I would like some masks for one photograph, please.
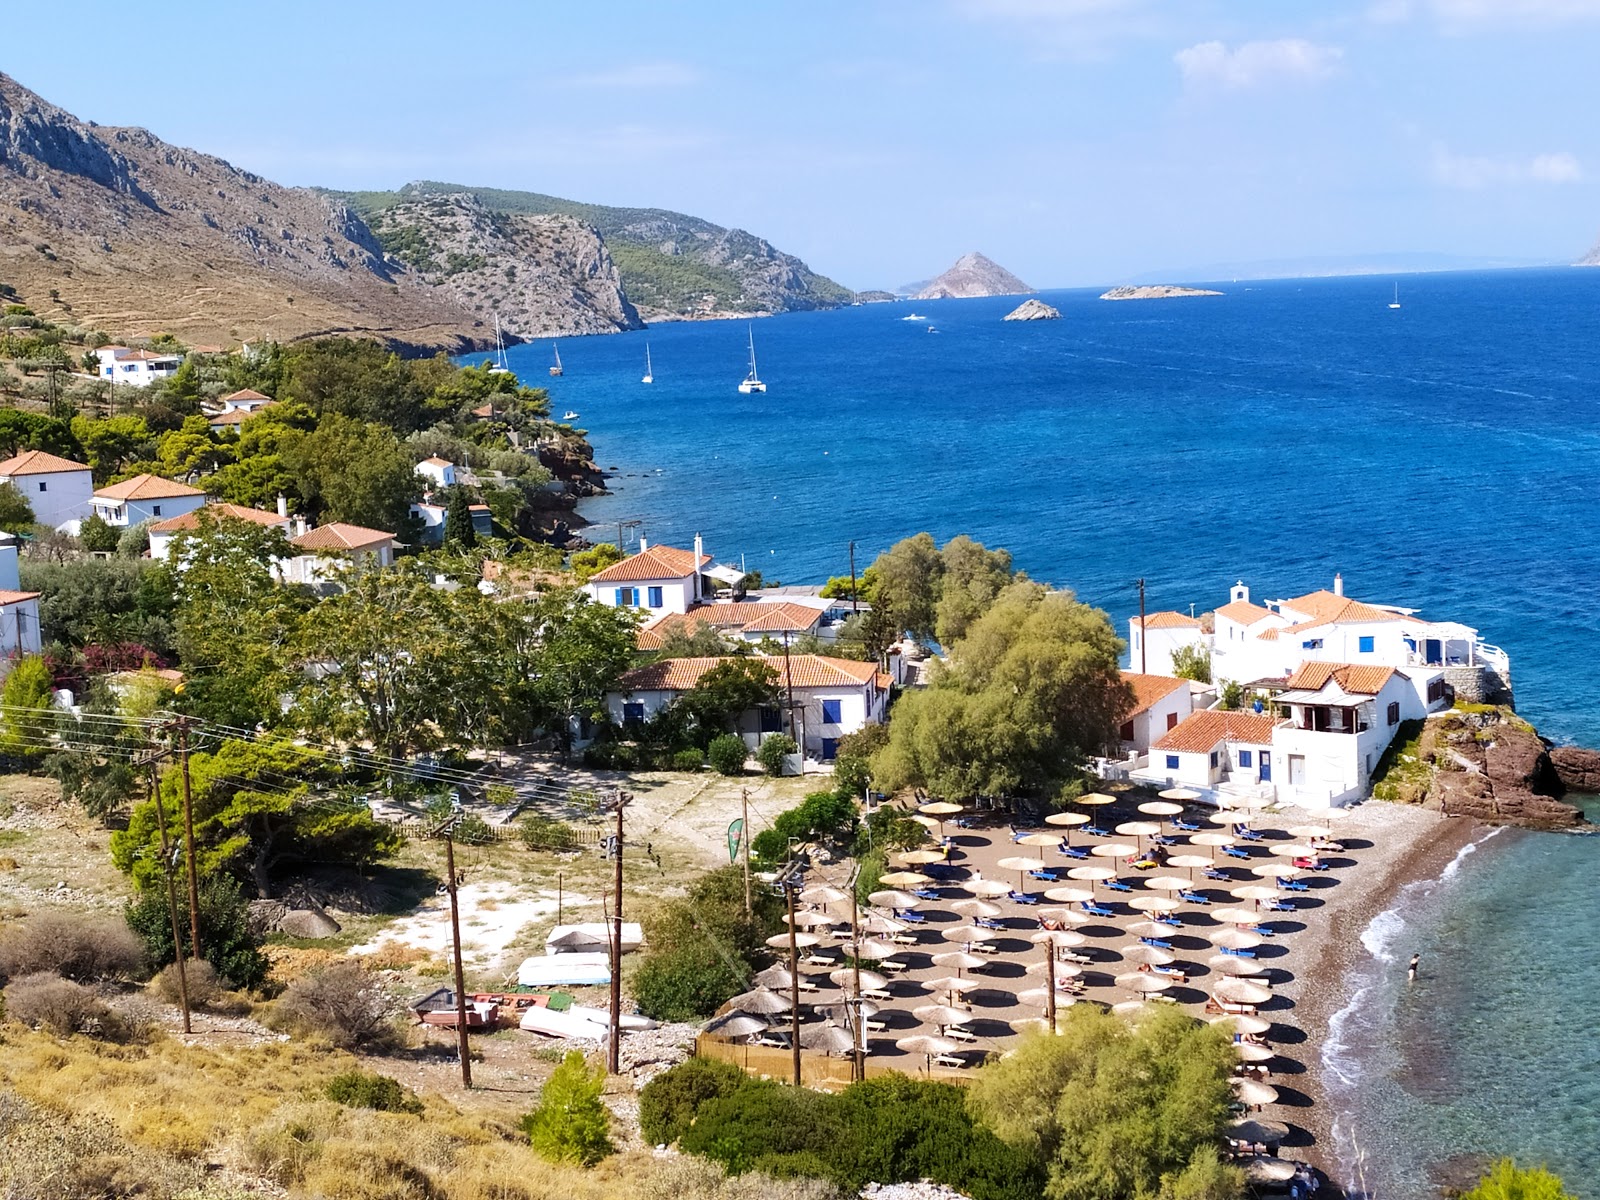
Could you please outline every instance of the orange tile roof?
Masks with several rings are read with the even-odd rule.
[[[1324,590],[1320,590],[1291,600],[1284,600],[1281,606],[1298,614],[1305,614],[1309,619],[1290,626],[1286,632],[1297,632],[1318,626],[1336,623],[1387,621],[1403,620],[1405,615],[1378,607]]]
[[[242,409],[232,409],[225,412],[207,418],[210,426],[215,427],[221,425],[237,425],[262,414],[258,411]]]
[[[309,551],[337,551],[361,549],[394,539],[395,534],[349,524],[336,522],[317,527],[290,540],[293,545]]]
[[[38,450],[28,450],[0,463],[0,477],[6,477],[65,472],[86,472],[91,469],[86,465]]]
[[[1141,628],[1148,630],[1171,628],[1199,628],[1201,624],[1199,620],[1176,611],[1169,610],[1146,614]],[[1136,617],[1132,620],[1134,625],[1140,625],[1140,619]]]
[[[1248,626],[1265,617],[1274,615],[1270,610],[1245,601],[1235,601],[1215,609],[1216,615],[1227,618],[1244,625]]]
[[[43,593],[37,592],[4,590],[0,588],[0,606],[7,606],[25,601],[38,599]]]
[[[225,396],[221,397],[221,402],[225,403],[237,401],[261,401],[272,402],[272,398],[253,389],[245,388]]]
[[[877,687],[882,690],[889,690],[893,685],[893,680],[892,676],[884,672],[877,672],[875,679]]]
[[[695,605],[687,613],[667,613],[638,630],[637,645],[640,650],[655,650],[661,647],[667,635],[675,631],[691,634],[698,627],[709,626],[717,629],[775,633],[810,631],[820,620],[820,610],[787,602],[765,603],[747,601]]]
[[[428,465],[444,467],[454,466],[450,461],[436,455],[423,459],[421,465]]]
[[[590,577],[592,583],[634,582],[655,579],[676,579],[688,577],[695,573],[696,565],[703,566],[711,561],[710,555],[701,555],[697,565],[693,551],[657,545],[621,561]]]
[[[1347,693],[1362,695],[1378,695],[1396,672],[1391,667],[1318,662],[1305,662],[1297,669],[1284,685],[1286,690],[1319,691],[1331,680]]]
[[[787,686],[791,679],[794,688],[855,687],[874,681],[879,672],[875,663],[805,654],[789,655],[787,668],[781,656],[754,656],[751,661],[764,663],[772,668],[780,686]],[[686,691],[694,687],[700,677],[719,663],[732,660],[728,657],[704,657],[665,660],[628,671],[619,680],[617,691],[630,692],[657,690]]]
[[[267,527],[288,524],[288,518],[272,512],[225,503],[211,503],[199,509],[164,520],[149,527],[151,533],[170,533],[198,528],[200,523],[200,513],[206,513],[219,522],[226,519],[247,522]]]
[[[1121,675],[1133,688],[1135,705],[1126,716],[1131,717],[1145,711],[1158,701],[1181,688],[1187,688],[1189,680],[1181,678],[1140,673],[1124,670]]]
[[[1258,745],[1271,744],[1273,729],[1281,720],[1273,715],[1239,711],[1205,710],[1193,714],[1169,731],[1153,745],[1152,750],[1197,753],[1207,753],[1224,741]]]
[[[94,494],[94,499],[119,501],[186,497],[206,495],[201,489],[149,474],[142,474],[125,481],[97,490]]]

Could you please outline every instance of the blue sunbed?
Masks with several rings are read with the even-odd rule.
[[[1059,881],[1059,876],[1052,871],[1045,869],[1043,870],[1035,870],[1028,873],[1030,878],[1042,881],[1055,883]]]
[[[1296,892],[1304,892],[1309,891],[1308,885],[1304,882],[1292,879],[1279,877],[1276,882],[1278,886],[1284,890]]]
[[[1083,827],[1083,832],[1096,837],[1106,837],[1110,835],[1110,831],[1098,827],[1092,824]]]
[[[1250,858],[1248,852],[1240,848],[1231,846],[1221,847],[1222,851],[1226,856],[1237,859],[1246,859]]]
[[[1170,942],[1159,938],[1145,937],[1141,937],[1140,942],[1144,944],[1166,950],[1170,950],[1173,948]]]
[[[1254,958],[1255,954],[1253,950],[1245,949],[1232,949],[1225,947],[1221,947],[1221,953],[1229,956],[1243,958]]]
[[[1083,902],[1082,905],[1083,910],[1091,915],[1103,917],[1113,917],[1115,914],[1113,910],[1096,904],[1092,902]]]
[[[1130,892],[1134,890],[1131,885],[1117,879],[1103,881],[1105,887],[1111,890],[1122,892]]]
[[[927,918],[924,914],[911,910],[900,910],[895,912],[895,919],[901,921],[908,923],[925,923]]]
[[[1228,881],[1230,878],[1224,870],[1213,868],[1206,868],[1202,873],[1209,879],[1215,880]]]
[[[1203,905],[1208,905],[1211,901],[1201,893],[1186,890],[1178,892],[1179,898],[1188,903]]]
[[[1200,825],[1184,821],[1178,818],[1174,818],[1172,824],[1174,828],[1186,832],[1196,832],[1202,829]]]
[[[941,895],[938,891],[923,887],[925,888],[914,888],[911,893],[921,899],[932,901],[938,901],[942,899]]]
[[[1268,911],[1283,912],[1290,912],[1297,911],[1296,906],[1289,900],[1281,900],[1266,901],[1262,903],[1262,908]]]

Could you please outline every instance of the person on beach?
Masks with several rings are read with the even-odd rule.
[[[1420,954],[1413,954],[1408,965],[1408,981],[1415,981],[1417,975],[1420,958]]]

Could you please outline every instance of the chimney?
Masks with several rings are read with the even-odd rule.
[[[276,510],[277,514],[280,518],[288,518],[286,496],[281,492],[277,498]]]
[[[1344,597],[1344,589],[1342,573],[1336,573],[1334,578],[1333,591],[1336,596],[1340,597]]]
[[[644,553],[648,548],[647,538],[642,534],[638,537],[638,553]],[[619,550],[623,548],[620,545]]]
[[[1248,603],[1250,600],[1250,591],[1248,586],[1244,585],[1242,580],[1238,580],[1230,592],[1230,602],[1241,602]]]

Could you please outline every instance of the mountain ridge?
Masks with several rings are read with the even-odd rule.
[[[1030,293],[1034,290],[1017,277],[982,254],[974,251],[960,257],[951,267],[918,290],[912,299],[925,300],[1009,295]]]

